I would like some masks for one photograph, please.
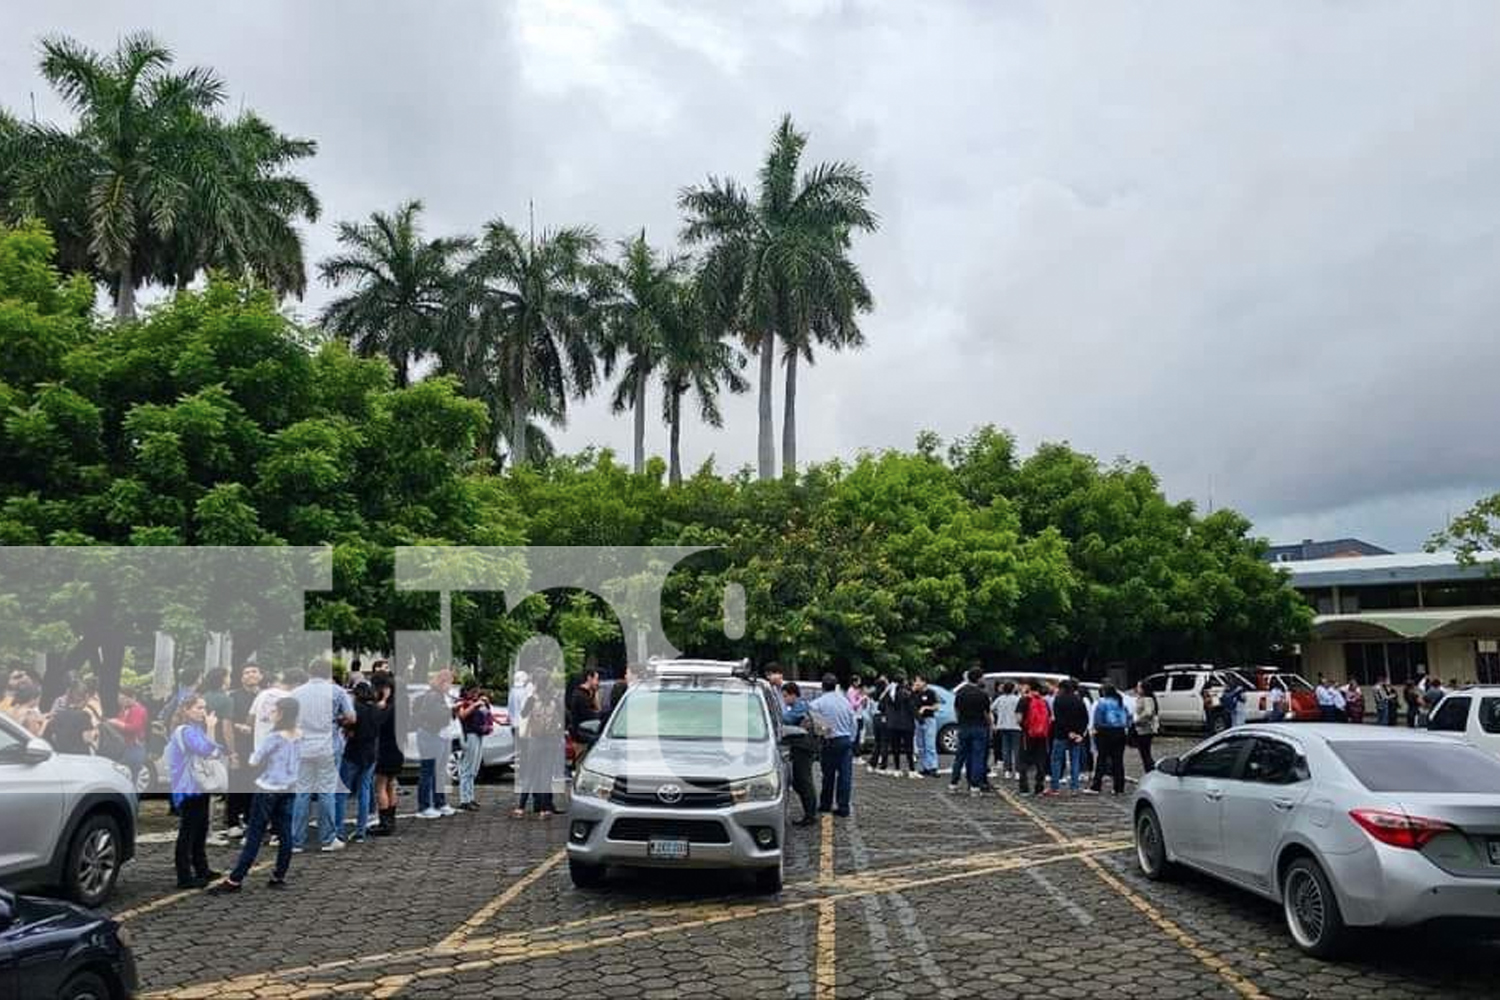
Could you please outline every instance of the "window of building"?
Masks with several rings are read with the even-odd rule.
[[[1333,593],[1332,588],[1308,588],[1301,592],[1304,599],[1317,614],[1334,614]]]
[[[1413,584],[1405,584],[1353,587],[1341,589],[1341,599],[1346,606],[1345,611],[1370,611],[1415,609],[1420,606],[1417,586]],[[1353,607],[1348,607],[1351,597],[1355,603]]]
[[[1500,578],[1485,577],[1477,579],[1429,583],[1423,584],[1423,605],[1430,608],[1495,606],[1500,604]]]
[[[1426,643],[1421,642],[1345,642],[1344,646],[1345,664],[1348,677],[1364,684],[1376,683],[1387,675],[1396,685],[1414,679],[1425,670],[1427,659]]]

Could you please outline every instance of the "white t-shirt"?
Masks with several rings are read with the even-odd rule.
[[[252,703],[249,714],[253,720],[253,747],[258,750],[264,739],[273,729],[277,702],[287,696],[287,692],[274,685],[260,691]]]

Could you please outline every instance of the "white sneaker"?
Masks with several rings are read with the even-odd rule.
[[[319,848],[321,853],[334,853],[346,849],[347,845],[343,840],[337,838]]]
[[[877,770],[874,764],[867,763],[865,766],[866,772],[873,774],[877,773]]]
[[[429,807],[420,811],[415,814],[420,819],[434,819],[442,817],[440,811],[431,807]]]
[[[910,771],[906,773],[906,777],[913,779],[921,779],[923,776],[918,772],[914,771]]]
[[[367,820],[366,829],[372,829],[377,827],[380,825],[380,821],[378,817],[372,817]]]
[[[237,825],[230,827],[224,831],[224,836],[231,839],[238,839],[244,837],[244,831],[241,826]]]
[[[205,838],[205,843],[210,846],[214,846],[219,847],[228,846],[228,840],[226,834],[222,833],[215,833]]]
[[[950,783],[948,786],[948,791],[955,794],[959,792],[959,785],[956,783]]]
[[[972,787],[968,790],[971,797],[978,797],[981,793],[981,789]]]
[[[438,810],[438,814],[442,817],[450,817],[456,814],[457,810],[450,806],[445,805]]]

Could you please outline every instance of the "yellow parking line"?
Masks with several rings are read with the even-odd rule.
[[[187,898],[203,896],[203,889],[188,889],[175,892],[113,915],[112,919],[118,922],[123,922],[153,912],[173,903]],[[267,861],[256,864],[249,870],[249,874],[254,874],[271,866],[273,862]]]
[[[1247,1000],[1267,1000],[1266,996],[1255,983],[1239,973],[1199,943],[1186,931],[1159,911],[1148,901],[1128,887],[1092,856],[1084,856],[1082,860],[1109,888],[1128,902],[1151,922],[1206,967],[1218,975]],[[1068,840],[1055,826],[1003,789],[1000,794],[1018,811],[1035,823],[1058,843]]]
[[[836,975],[836,912],[834,899],[829,898],[818,900],[818,912],[816,944],[815,994],[818,1000],[830,1000],[834,995]],[[833,818],[825,813],[822,817],[818,882],[823,885],[829,884],[834,876]]]
[[[539,865],[474,913],[435,947],[439,951],[451,951],[460,947],[474,931],[494,917],[498,912],[558,865],[566,856],[566,848],[562,848],[551,855]]]

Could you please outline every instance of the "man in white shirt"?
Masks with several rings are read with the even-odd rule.
[[[346,846],[338,836],[335,808],[336,796],[344,793],[339,777],[338,751],[341,743],[334,733],[346,722],[353,722],[355,714],[353,704],[346,690],[331,683],[331,662],[321,658],[314,661],[308,671],[309,679],[290,693],[299,702],[300,758],[297,794],[294,802],[292,827],[295,850],[301,850],[305,843],[312,795],[317,793],[319,810],[319,834],[323,853],[341,850]]]

